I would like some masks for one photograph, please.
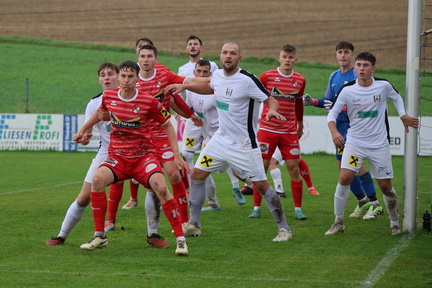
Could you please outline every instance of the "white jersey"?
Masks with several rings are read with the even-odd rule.
[[[241,68],[233,75],[225,77],[223,68],[214,72],[210,84],[211,87],[214,91],[216,102],[216,107],[218,108],[219,128],[213,138],[218,137],[224,144],[235,146],[240,149],[258,148],[256,136],[258,121],[260,103],[268,99],[269,94],[257,77]]]
[[[192,72],[195,70],[196,62],[192,62],[190,61],[180,67],[178,71],[178,75],[189,78],[195,77],[194,73]],[[211,66],[210,69],[210,70],[212,73],[220,68],[218,66],[215,62],[212,61],[209,61]]]
[[[186,102],[189,107],[193,108],[195,114],[199,116],[203,121],[204,125],[202,130],[203,136],[206,141],[212,137],[219,127],[218,114],[216,107],[216,101],[214,95],[205,95],[199,94],[189,91],[188,90]]]
[[[389,145],[389,127],[387,115],[387,99],[390,99],[394,104],[400,116],[405,114],[404,104],[402,98],[392,85],[386,79],[372,78],[372,85],[367,87],[363,87],[358,84],[358,80],[351,82],[342,88],[338,95],[334,104],[327,117],[327,122],[336,121],[337,116],[342,110],[345,105],[347,106],[347,114],[350,122],[350,126],[347,133],[346,143],[350,143],[356,146],[367,148],[378,148]]]
[[[98,154],[104,154],[105,156],[108,155],[108,147],[110,143],[110,134],[111,128],[110,121],[100,121],[99,123],[95,125],[99,132],[100,136],[100,146],[98,150]],[[88,120],[98,109],[101,105],[102,101],[102,93],[97,96],[91,99],[87,105],[86,108],[85,112],[84,123],[88,121]]]

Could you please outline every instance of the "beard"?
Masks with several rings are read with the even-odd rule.
[[[223,69],[228,73],[230,73],[234,71],[237,67],[237,65],[234,65],[228,66],[224,64],[223,65]],[[232,64],[231,62],[230,64]]]

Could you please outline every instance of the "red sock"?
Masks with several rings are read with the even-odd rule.
[[[109,190],[108,207],[108,214],[107,221],[113,221],[115,224],[116,216],[118,209],[119,203],[122,197],[124,185],[124,184],[123,180],[122,182],[118,182],[111,185],[110,186]]]
[[[301,181],[291,181],[291,187],[294,204],[294,207],[302,207],[302,196],[303,182]]]
[[[139,188],[139,184],[140,183],[136,184],[131,180],[129,181],[130,189],[130,198],[133,199],[138,199],[138,192]]]
[[[299,165],[300,173],[306,184],[308,188],[309,188],[313,187],[313,185],[310,174],[309,168],[306,162],[302,159],[300,159]]]
[[[176,200],[178,204],[179,210],[181,217],[181,223],[185,223],[189,220],[188,209],[188,203],[187,199],[186,190],[183,182],[181,180],[179,183],[171,185],[173,190],[174,197]]]
[[[181,224],[181,217],[179,211],[178,204],[174,197],[168,201],[163,204],[162,203],[162,208],[173,230],[176,237],[184,236],[184,233]]]
[[[254,207],[260,207],[261,205],[262,200],[262,196],[258,191],[255,185],[253,185],[253,193],[254,203]]]
[[[105,191],[100,191],[102,192],[91,192],[90,194],[92,211],[93,215],[94,225],[94,231],[97,232],[104,232],[104,224],[107,207],[107,201]]]

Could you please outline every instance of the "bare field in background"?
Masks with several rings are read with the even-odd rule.
[[[69,1],[3,0],[1,4],[0,17],[0,35],[42,38],[75,42],[87,42],[129,47],[133,48],[136,38],[147,37],[153,40],[158,49],[171,54],[179,54],[184,52],[186,38],[191,34],[197,35],[204,40],[205,55],[217,55],[224,42],[234,41],[240,44],[244,56],[267,57],[276,57],[281,46],[287,43],[293,44],[298,48],[299,60],[303,62],[315,62],[335,64],[334,47],[341,40],[352,41],[356,47],[356,52],[368,50],[377,56],[377,66],[381,68],[406,68],[407,0],[387,0],[343,1],[339,0],[319,1],[313,0],[295,1],[279,0],[275,1],[249,0],[240,1],[212,0],[190,1],[158,0],[134,1],[130,0],[116,1],[112,0],[98,1],[81,0]]]

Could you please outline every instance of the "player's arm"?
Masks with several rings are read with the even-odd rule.
[[[299,139],[302,137],[303,133],[303,123],[304,109],[303,98],[302,96],[304,92],[306,85],[306,79],[304,83],[304,84],[298,96],[297,98],[296,96],[295,108],[295,112],[297,123],[297,134]]]
[[[209,82],[204,82],[202,83],[197,83],[189,84],[185,83],[181,84],[174,84],[168,85],[165,89],[167,90],[165,91],[170,91],[171,93],[176,94],[181,92],[185,90],[187,90],[200,94],[214,94],[214,91],[210,86]],[[195,77],[197,78],[186,78],[189,79],[195,79],[200,77]]]
[[[263,102],[268,106],[268,110],[267,113],[265,117],[266,121],[268,121],[271,119],[269,118],[275,117],[280,120],[285,121],[286,121],[286,118],[282,115],[278,113],[279,109],[279,102],[271,96],[270,96]]]
[[[88,144],[90,139],[92,135],[91,133],[93,126],[100,122],[98,113],[97,109],[90,118],[85,122],[81,128],[73,137],[73,141],[78,143],[82,143],[84,145]]]
[[[395,106],[398,112],[400,118],[404,125],[405,129],[405,130],[408,134],[409,130],[408,127],[418,128],[419,124],[419,119],[415,117],[410,116],[406,114],[404,105],[403,100],[399,93],[398,94],[394,88],[393,88],[390,93],[389,99],[390,98],[391,99]]]
[[[345,142],[345,140],[341,134],[339,132],[336,127],[336,120],[339,114],[342,110],[345,105],[342,100],[339,99],[339,101],[335,101],[335,103],[334,107],[330,110],[328,115],[327,116],[327,120],[329,129],[332,135],[332,139],[334,143],[337,147],[343,147]]]

